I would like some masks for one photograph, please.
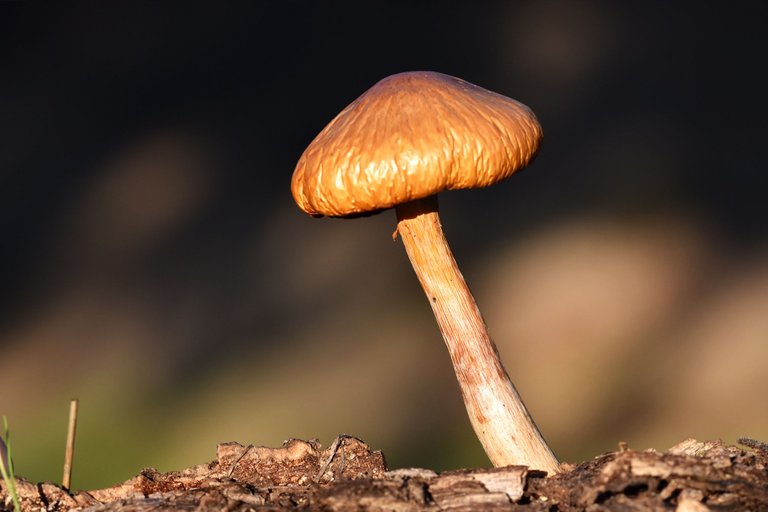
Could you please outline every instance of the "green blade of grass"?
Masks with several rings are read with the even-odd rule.
[[[8,425],[7,418],[3,415],[4,435],[0,437],[0,471],[8,493],[11,497],[13,502],[15,512],[21,512],[20,504],[16,490],[15,479],[12,457],[12,447],[10,439],[10,433]]]

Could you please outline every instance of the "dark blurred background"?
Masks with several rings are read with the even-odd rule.
[[[422,466],[438,469],[489,464],[468,424],[447,353],[401,245],[390,239],[396,221],[392,212],[357,220],[311,219],[297,210],[289,193],[290,174],[302,150],[336,113],[382,77],[407,70],[433,70],[454,75],[531,105],[546,131],[544,148],[530,169],[489,190],[442,194],[443,224],[512,376],[548,440],[563,460],[582,461],[627,440],[632,448],[665,448],[689,436],[734,441],[740,434],[768,439],[768,211],[765,148],[768,81],[765,74],[768,16],[763,2],[593,2],[541,0],[513,2],[114,2],[0,3],[0,213],[2,249],[0,253],[0,412],[10,419],[17,472],[33,480],[60,479],[69,398],[82,400],[73,479],[75,488],[95,488],[126,479],[148,465],[167,471],[213,459],[217,441],[278,445],[287,437],[318,438],[327,446],[339,432],[355,434],[386,453],[391,467]]]

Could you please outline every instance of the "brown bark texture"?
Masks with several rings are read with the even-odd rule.
[[[292,440],[278,448],[256,447],[227,442],[218,446],[216,461],[177,472],[161,473],[149,468],[122,484],[106,489],[70,493],[51,483],[36,484],[18,478],[18,492],[24,511],[151,511],[193,510],[264,511],[553,511],[660,511],[697,512],[711,510],[768,510],[768,445],[744,438],[739,446],[726,446],[720,442],[683,441],[665,453],[622,449],[577,465],[563,464],[559,473],[552,476],[520,466],[449,471],[440,474],[428,469],[387,470],[383,455],[352,436],[340,436],[325,450],[317,442]],[[5,488],[0,485],[0,510],[13,510]]]

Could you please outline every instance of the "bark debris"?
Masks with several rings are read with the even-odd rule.
[[[387,470],[383,454],[351,436],[340,436],[325,450],[316,441],[289,440],[280,448],[245,446],[233,442],[218,445],[216,461],[164,474],[149,468],[130,480],[110,488],[70,493],[51,483],[35,484],[20,478],[16,484],[24,511],[172,511],[176,510],[281,511],[549,511],[658,511],[699,512],[711,510],[768,510],[768,445],[749,439],[740,440],[740,446],[726,446],[721,441],[701,442],[689,439],[664,452],[631,450],[624,445],[618,450],[577,465],[563,463],[561,472],[553,476],[521,466],[436,472],[428,469]],[[0,483],[0,510],[12,510],[4,484]]]

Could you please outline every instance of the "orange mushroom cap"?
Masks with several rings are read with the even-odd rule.
[[[537,153],[542,139],[542,130],[533,112],[521,103],[454,77],[434,72],[409,72],[393,75],[381,80],[338,114],[315,138],[300,157],[293,175],[291,188],[294,199],[302,210],[314,216],[352,216],[371,213],[446,190],[486,187],[506,178],[529,163]]]

